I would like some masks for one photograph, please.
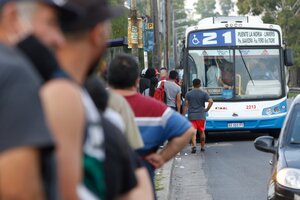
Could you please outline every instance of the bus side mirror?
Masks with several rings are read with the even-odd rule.
[[[285,49],[284,52],[284,62],[286,66],[292,66],[294,64],[294,60],[293,51],[292,49]]]

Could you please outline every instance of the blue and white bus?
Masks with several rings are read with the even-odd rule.
[[[193,79],[198,78],[202,81],[202,89],[208,92],[214,101],[213,107],[207,114],[206,131],[230,131],[235,130],[239,131],[248,130],[246,131],[262,130],[267,131],[274,136],[278,134],[285,118],[287,110],[287,95],[288,89],[287,84],[288,74],[286,66],[292,65],[292,50],[286,49],[283,41],[281,28],[277,25],[269,24],[264,24],[259,17],[215,17],[202,19],[197,26],[187,28],[186,35],[184,53],[184,73],[185,91],[191,90]]]

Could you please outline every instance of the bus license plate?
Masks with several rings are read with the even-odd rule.
[[[244,128],[244,123],[228,123],[228,128]]]

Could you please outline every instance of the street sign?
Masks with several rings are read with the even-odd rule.
[[[143,48],[143,44],[144,46],[143,41],[143,22],[142,18],[138,18],[138,48]]]
[[[137,26],[133,26],[132,23],[131,18],[128,18],[128,48],[132,48],[132,45],[138,45],[138,48],[143,48],[143,30],[142,19],[140,18],[136,19],[138,20],[138,22]]]
[[[154,24],[152,23],[148,23],[148,29],[153,29],[154,28]]]
[[[128,18],[128,48],[132,48],[132,40],[131,33],[132,27],[131,29],[132,25],[131,20],[132,19]]]

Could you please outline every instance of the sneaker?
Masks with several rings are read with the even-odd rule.
[[[192,147],[192,151],[191,152],[192,154],[196,153],[196,147]]]
[[[201,152],[204,152],[206,150],[203,148],[201,148]]]

